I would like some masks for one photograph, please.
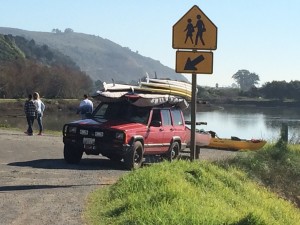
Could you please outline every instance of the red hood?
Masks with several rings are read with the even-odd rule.
[[[112,121],[102,120],[84,119],[86,120],[81,120],[72,122],[71,124],[77,124],[84,127],[93,127],[105,129],[109,129],[126,130],[135,130],[139,128],[144,128],[146,125],[139,123],[131,123],[123,121]]]

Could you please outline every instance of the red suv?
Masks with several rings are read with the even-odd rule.
[[[87,119],[73,122],[63,125],[64,158],[67,163],[79,163],[84,152],[88,155],[97,155],[101,154],[112,160],[119,161],[123,160],[124,164],[127,169],[132,169],[139,168],[143,162],[143,158],[148,155],[160,155],[170,160],[176,159],[180,151],[186,148],[188,135],[186,130],[184,118],[181,109],[174,106],[144,107],[138,107],[125,101],[120,102],[102,102]]]

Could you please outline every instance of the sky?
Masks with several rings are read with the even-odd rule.
[[[176,49],[172,49],[172,30],[174,25],[196,4],[202,11],[217,27],[217,49],[213,51],[213,74],[197,74],[197,84],[203,86],[215,86],[224,87],[231,86],[235,81],[231,78],[238,70],[245,69],[257,74],[260,78],[259,87],[267,82],[300,80],[299,76],[300,72],[300,0],[294,0],[200,0],[196,1],[190,0],[117,0],[111,1],[101,0],[0,0],[1,9],[0,18],[0,27],[9,27],[32,31],[51,32],[55,27],[63,31],[67,28],[71,28],[76,32],[95,35],[108,39],[124,47],[128,47],[133,51],[138,51],[141,55],[152,58],[171,68],[175,69],[176,61]],[[183,74],[191,81],[193,74]]]

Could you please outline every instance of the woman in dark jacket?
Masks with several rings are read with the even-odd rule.
[[[32,96],[33,95],[29,94],[24,106],[24,109],[28,125],[27,131],[23,132],[30,136],[34,135],[33,134],[33,130],[32,128],[33,124],[36,114],[36,107],[33,101]]]

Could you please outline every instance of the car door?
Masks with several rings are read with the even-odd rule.
[[[145,155],[146,154],[161,154],[161,153],[166,151],[165,138],[164,140],[165,132],[165,128],[163,125],[163,116],[160,108],[154,108],[151,113],[149,122],[148,126],[148,130],[147,134],[144,138]]]
[[[186,144],[186,140],[187,136],[186,129],[184,121],[184,117],[181,110],[179,109],[174,109],[176,108],[172,109],[171,110],[172,119],[173,129],[173,136],[176,136],[180,138],[181,139],[181,143],[184,145]]]

